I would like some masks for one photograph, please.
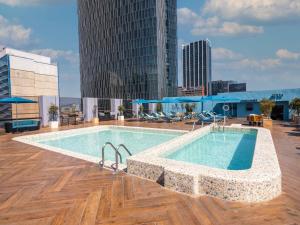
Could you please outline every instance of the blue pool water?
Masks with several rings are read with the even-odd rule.
[[[87,155],[97,157],[100,159],[102,146],[107,142],[110,142],[117,147],[120,144],[124,144],[130,151],[133,155],[146,149],[170,140],[183,134],[179,132],[157,132],[148,130],[144,130],[122,129],[114,128],[106,130],[101,130],[94,132],[88,133],[69,136],[70,137],[62,135],[57,138],[53,139],[37,140],[38,143],[53,147],[59,148],[73,152]],[[115,155],[113,150],[109,150],[109,146],[105,151],[105,159],[114,160]],[[122,159],[124,164],[128,155],[125,151],[121,150]]]
[[[236,132],[226,131],[224,132],[211,132],[204,136],[188,144],[174,152],[166,156],[167,158],[179,161],[183,161],[192,163],[199,164],[211,167],[224,169],[231,170],[242,170],[251,168],[255,146],[257,133],[256,131],[250,131]]]

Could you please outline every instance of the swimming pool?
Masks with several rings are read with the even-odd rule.
[[[162,144],[158,147],[154,147],[127,159],[127,171],[131,174],[158,182],[168,188],[175,191],[198,196],[205,195],[213,196],[226,200],[248,202],[257,202],[266,201],[274,198],[281,194],[281,173],[274,145],[270,131],[264,128],[254,128],[244,127],[240,125],[232,125],[215,132],[214,126],[207,126],[176,138],[166,144]]]
[[[251,168],[255,146],[257,131],[224,131],[226,132],[219,131],[215,132],[210,132],[203,137],[199,138],[194,141],[183,146],[179,149],[167,155],[166,154],[166,158],[175,160],[188,162],[218,168],[232,170],[242,170]]]
[[[95,162],[99,162],[100,160],[102,147],[106,142],[110,142],[116,147],[120,144],[124,144],[128,149],[134,155],[154,146],[156,146],[169,141],[185,133],[184,132],[171,130],[145,128],[110,126],[103,126],[99,127],[85,128],[62,131],[26,136],[15,138],[15,140],[19,141],[49,150],[75,157]],[[107,146],[105,153],[105,160],[113,162],[115,161],[115,151],[109,150],[110,146]],[[126,151],[120,150],[124,165],[129,154]]]

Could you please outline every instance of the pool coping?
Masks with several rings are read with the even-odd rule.
[[[264,128],[254,127],[246,127],[238,125],[226,126],[224,129],[234,130],[239,131],[240,129],[247,130],[257,130],[257,137],[251,169],[243,170],[227,170],[200,165],[163,158],[162,155],[169,153],[178,148],[206,134],[211,131],[212,126],[207,126],[181,136],[170,142],[161,144],[158,149],[157,146],[137,154],[127,159],[127,167],[128,173],[158,182],[163,183],[165,187],[169,188],[175,191],[191,194],[196,196],[207,195],[217,197],[226,200],[248,202],[257,202],[266,201],[274,198],[281,193],[281,173],[273,140],[270,131]]]
[[[142,127],[125,126],[111,125],[100,125],[98,126],[87,127],[81,128],[75,128],[66,130],[58,131],[54,131],[36,134],[25,135],[17,137],[12,138],[13,141],[17,141],[26,144],[41,148],[50,151],[80,159],[94,163],[99,164],[100,158],[79,153],[78,153],[60,148],[38,143],[31,139],[40,137],[43,138],[47,137],[59,138],[60,135],[65,134],[69,137],[73,135],[83,134],[85,133],[96,132],[100,130],[104,130],[116,128],[118,129],[145,130],[152,131],[161,132],[184,133],[189,133],[185,130],[163,129],[152,128]],[[110,160],[105,160],[105,167],[111,170],[111,166],[114,162]],[[121,170],[125,170],[128,165],[120,163],[118,168]],[[102,146],[99,146],[99,151],[101,150]],[[168,142],[173,140],[169,140]],[[145,151],[148,149],[144,150]]]

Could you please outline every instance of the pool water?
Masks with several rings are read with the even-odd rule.
[[[138,153],[144,150],[154,146],[170,140],[183,134],[179,132],[156,132],[151,130],[144,130],[124,129],[112,128],[114,129],[100,130],[96,131],[82,134],[76,134],[71,136],[61,135],[55,138],[47,139],[36,140],[37,143],[52,147],[60,148],[66,150],[73,152],[96,157],[100,159],[102,146],[107,142],[111,142],[116,147],[120,144],[124,144],[130,151],[133,155]],[[115,153],[110,146],[107,146],[105,152],[105,160],[115,160]],[[122,157],[124,164],[128,155],[124,149],[120,150]]]
[[[165,156],[167,158],[179,161],[183,161],[192,163],[199,164],[211,167],[224,169],[231,170],[243,170],[251,168],[255,146],[257,133],[256,131],[246,131],[238,132],[226,131],[224,132],[211,132],[206,135],[199,138],[170,154]]]

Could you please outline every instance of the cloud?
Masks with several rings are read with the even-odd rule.
[[[181,8],[177,10],[178,19],[178,23],[183,25],[194,22],[196,19],[196,21],[201,19],[197,14],[188,8]]]
[[[279,49],[276,53],[277,57],[281,58],[282,59],[287,59],[298,60],[296,59],[300,58],[300,53],[293,52],[289,51],[286,49]]]
[[[238,53],[226,48],[212,48],[212,60],[234,60],[239,59],[243,56],[239,53]]]
[[[248,34],[259,34],[264,32],[264,28],[259,26],[243,25],[233,22],[222,22],[224,23],[217,24],[214,26],[210,26],[206,24],[201,26],[195,26],[192,30],[192,34],[195,35],[203,35],[222,36],[232,36]]]
[[[6,5],[15,7],[16,6],[28,6],[44,4],[51,4],[60,3],[71,2],[75,0],[0,0],[0,4],[4,4]]]
[[[65,51],[63,50],[45,49],[38,49],[36,50],[32,50],[32,53],[39,54],[41,55],[50,57],[52,60],[56,60],[63,59],[71,63],[78,64],[79,62],[79,54],[69,50]]]
[[[290,19],[296,17],[300,18],[300,0],[207,0],[204,6],[203,14],[210,14],[217,15],[222,18],[231,20],[232,19],[248,19],[260,21],[269,21],[283,19]]]
[[[202,35],[221,36],[233,36],[247,34],[259,34],[264,32],[263,27],[259,26],[245,25],[234,22],[228,21],[221,21],[218,17],[214,16],[215,17],[204,18],[188,8],[179,8],[178,11],[178,23],[182,25],[191,26],[192,28],[191,33],[196,36]]]
[[[24,26],[17,24],[13,23],[7,19],[0,15],[0,42],[1,44],[18,46],[29,42],[32,31],[30,28],[25,28]]]
[[[279,59],[276,59],[270,58],[258,60],[246,58],[236,62],[234,65],[234,67],[239,69],[242,68],[246,68],[263,70],[270,69],[274,68],[280,65],[281,65],[281,63]]]

